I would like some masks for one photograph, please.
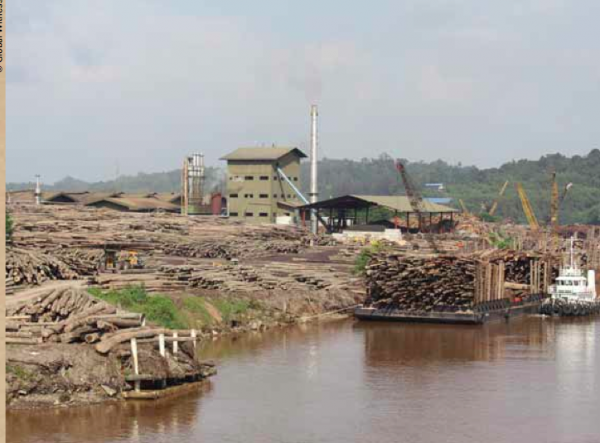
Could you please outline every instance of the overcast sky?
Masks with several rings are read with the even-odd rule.
[[[545,153],[585,154],[600,144],[600,3],[596,0],[522,0],[489,2],[480,0],[404,0],[374,1],[340,0],[289,2],[278,0],[175,0],[169,1],[139,0],[18,0],[8,9],[7,88],[7,181],[27,181],[39,172],[47,184],[68,175],[87,180],[114,179],[117,168],[121,174],[170,170],[179,167],[185,154],[204,152],[210,165],[220,164],[218,158],[239,146],[276,143],[307,148],[309,136],[309,109],[312,101],[319,105],[321,156],[336,158],[372,157],[384,153],[416,160],[444,160],[489,167],[517,158],[537,158]]]

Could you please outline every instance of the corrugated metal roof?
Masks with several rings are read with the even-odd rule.
[[[425,200],[436,204],[440,204],[444,205],[452,203],[453,199],[454,198],[444,197],[428,197],[423,199]]]
[[[154,199],[155,198],[162,201],[166,201],[172,203],[181,199],[181,194],[177,193],[157,193],[154,195]]]
[[[337,208],[342,209],[365,208],[371,206],[381,206],[402,213],[414,213],[408,197],[404,196],[387,196],[365,195],[347,195],[327,200],[321,201],[315,204],[302,206],[304,209],[317,208]],[[426,201],[423,204],[422,212],[433,213],[443,213],[460,212],[455,209]]]
[[[384,196],[362,195],[352,195],[354,197],[377,204],[399,212],[414,212],[407,196]],[[458,212],[458,211],[452,208],[424,200],[422,206],[422,211],[435,213]]]
[[[111,193],[94,192],[92,193],[88,193],[85,195],[77,196],[76,199],[81,203],[85,205],[107,198],[115,197],[119,194]],[[67,194],[70,196],[72,194]]]
[[[236,160],[252,160],[259,161],[257,160],[275,161],[292,152],[296,153],[301,158],[307,158],[307,155],[297,148],[295,147],[268,147],[264,148],[258,147],[249,147],[245,148],[239,148],[223,157],[220,159],[229,161]]]
[[[133,211],[161,210],[170,211],[175,211],[179,209],[179,206],[153,198],[113,198],[109,197],[89,203],[88,206],[94,206],[102,203],[103,202],[107,202],[118,205]]]

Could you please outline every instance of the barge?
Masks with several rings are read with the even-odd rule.
[[[474,325],[480,325],[492,321],[507,321],[514,318],[526,315],[539,313],[545,299],[544,295],[532,295],[521,301],[511,303],[506,300],[493,303],[482,304],[469,311],[459,312],[412,312],[391,308],[379,308],[361,306],[355,309],[354,314],[357,319],[365,321],[382,321],[432,323]]]

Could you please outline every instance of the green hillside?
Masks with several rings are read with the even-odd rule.
[[[471,212],[479,213],[483,205],[491,205],[505,180],[511,181],[497,212],[499,217],[508,217],[521,222],[525,220],[514,184],[519,181],[523,184],[540,222],[546,221],[549,217],[551,171],[555,169],[561,193],[566,183],[573,182],[572,187],[561,209],[560,223],[577,223],[600,224],[600,150],[595,149],[586,156],[565,157],[559,154],[547,155],[538,160],[521,160],[507,163],[498,168],[480,169],[471,166],[451,165],[440,160],[430,163],[405,161],[408,171],[425,196],[448,196],[456,199],[461,198]],[[358,161],[325,159],[320,162],[319,176],[320,198],[326,198],[346,194],[404,194],[403,187],[391,156],[383,155],[376,159],[363,159]],[[443,183],[446,188],[444,193],[428,191],[422,186],[426,183]],[[303,176],[308,178],[308,165],[304,164]],[[307,190],[307,182],[303,179],[303,185]]]
[[[528,194],[537,216],[541,223],[549,218],[550,189],[550,171],[555,170],[561,191],[567,183],[572,182],[573,186],[561,209],[560,223],[577,223],[600,224],[600,150],[595,149],[585,156],[568,157],[558,154],[547,155],[537,160],[520,160],[504,164],[498,168],[482,169],[473,166],[451,165],[441,160],[429,163],[405,161],[409,174],[422,190],[425,183],[444,183],[446,189],[444,193],[423,190],[424,196],[447,196],[463,200],[471,212],[479,213],[483,205],[490,205],[506,179],[511,182],[497,212],[498,216],[511,218],[520,222],[526,221],[513,183],[521,182]],[[347,194],[373,194],[388,195],[403,194],[403,189],[392,157],[384,154],[374,159],[349,160],[343,159],[324,159],[319,162],[319,177],[320,195],[322,199]],[[73,190],[144,192],[148,191],[163,192],[178,192],[180,188],[180,170],[169,172],[124,176],[115,181],[89,183],[68,177],[50,186],[45,186],[44,190]],[[222,189],[224,185],[224,170],[220,168],[207,168],[207,185],[209,189]],[[302,164],[303,192],[308,191],[309,163]],[[33,188],[33,183],[8,183],[7,190]]]

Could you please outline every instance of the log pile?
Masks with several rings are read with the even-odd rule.
[[[212,217],[185,217],[175,214],[148,214],[126,213],[103,209],[54,206],[16,206],[12,212],[15,223],[13,242],[17,248],[36,249],[55,254],[57,250],[79,250],[102,249],[107,245],[184,257],[219,258],[237,258],[265,255],[272,253],[299,253],[307,246],[311,238],[306,230],[290,226],[254,225]],[[317,243],[326,241],[317,237]]]
[[[27,250],[20,248],[8,248],[6,260],[6,279],[10,286],[23,285],[38,285],[49,280],[69,280],[76,279],[80,276],[76,269],[66,263],[53,255],[34,250]]]
[[[33,302],[13,308],[7,312],[6,333],[7,343],[20,344],[36,344],[46,342],[72,343],[77,342],[96,343],[125,331],[137,331],[145,324],[143,314],[120,312],[113,306],[93,297],[84,290],[76,287],[63,287],[58,289],[48,290],[36,298]]]
[[[229,259],[246,257],[250,255],[256,257],[270,253],[299,254],[304,248],[303,244],[298,240],[285,240],[271,239],[267,240],[251,239],[226,239],[205,240],[201,242],[176,242],[164,244],[161,248],[162,252],[166,255],[193,258],[220,258]]]
[[[387,307],[409,312],[456,311],[466,311],[472,309],[474,302],[476,263],[472,260],[451,256],[426,257],[397,255],[376,255],[366,269],[368,295],[367,304],[376,307]]]
[[[401,253],[388,253],[375,255],[367,266],[366,275],[368,296],[365,304],[380,308],[393,308],[408,312],[471,312],[476,305],[515,297],[541,293],[549,284],[551,267],[537,255],[510,251],[501,251],[495,250],[466,255],[436,255],[426,256],[408,255]]]
[[[79,276],[92,276],[97,274],[104,260],[104,251],[97,249],[57,249],[52,253],[55,256],[72,269],[76,271]]]
[[[98,278],[98,284],[103,289],[120,289],[137,284],[143,284],[148,292],[167,293],[195,289],[218,290],[225,293],[250,294],[274,290],[297,291],[334,290],[356,292],[362,292],[362,280],[358,277],[349,277],[351,265],[341,265],[331,266],[301,262],[295,263],[273,262],[238,265],[227,263],[200,263],[192,265],[161,265],[154,274],[127,275],[121,274],[103,275]]]
[[[12,252],[7,260],[6,277],[10,294],[23,285],[38,285],[48,280],[75,279],[97,275],[103,261],[105,247],[139,251],[144,261],[156,265],[165,264],[153,258],[179,257],[191,260],[198,259],[236,259],[264,257],[275,254],[297,254],[305,250],[311,239],[318,244],[326,242],[325,238],[313,237],[306,231],[297,227],[269,225],[251,225],[213,217],[183,217],[176,214],[147,214],[125,213],[102,209],[62,206],[28,206],[20,205],[11,209],[15,224]],[[185,286],[166,283],[166,287],[174,289]],[[152,280],[162,280],[160,275]]]

